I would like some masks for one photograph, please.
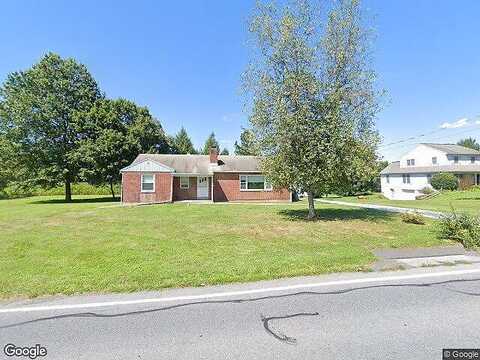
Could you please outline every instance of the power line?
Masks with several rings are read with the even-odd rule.
[[[406,146],[411,145],[411,142],[420,138],[424,138],[445,129],[439,129],[428,133],[415,136],[409,138],[403,139],[399,141],[379,146],[380,151],[386,149],[390,150],[398,147],[402,147]],[[453,133],[446,134],[439,137],[429,138],[428,141],[442,139],[446,137],[456,136],[462,134],[479,130],[478,126],[475,126],[475,128],[470,127],[461,131]]]

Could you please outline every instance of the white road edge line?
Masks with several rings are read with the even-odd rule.
[[[216,298],[220,298],[245,295],[294,290],[340,285],[347,285],[405,280],[428,278],[433,278],[447,276],[463,275],[480,273],[480,269],[468,269],[464,270],[447,271],[419,274],[392,276],[374,277],[345,280],[330,281],[317,283],[292,285],[257,289],[245,290],[185,296],[158,298],[152,298],[131,300],[74,304],[42,306],[34,306],[0,309],[0,313],[33,312],[76,309],[120,306],[129,305],[148,304],[169,302],[198,300]]]

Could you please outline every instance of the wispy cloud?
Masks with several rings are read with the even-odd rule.
[[[454,122],[446,122],[440,125],[440,128],[445,129],[449,129],[462,128],[471,125],[471,124],[467,118],[462,118]],[[475,122],[479,125],[480,121]]]

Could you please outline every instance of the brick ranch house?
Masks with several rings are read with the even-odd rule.
[[[122,180],[122,187],[121,198],[123,203],[161,203],[186,200],[210,200],[214,202],[241,201],[292,201],[292,193],[286,189],[273,189],[263,175],[259,167],[259,159],[254,156],[228,156],[218,155],[217,149],[212,149],[209,155],[175,155],[153,154],[141,154],[128,166],[121,170]]]

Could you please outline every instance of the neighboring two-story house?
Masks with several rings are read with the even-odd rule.
[[[453,144],[439,144],[423,143],[417,145],[414,149],[402,157],[399,161],[390,163],[381,173],[381,186],[382,194],[389,199],[396,200],[415,200],[417,196],[422,194],[422,190],[426,187],[430,187],[431,179],[434,174],[444,172],[454,173],[459,178],[459,186],[463,189],[471,186],[480,184],[480,151]]]

